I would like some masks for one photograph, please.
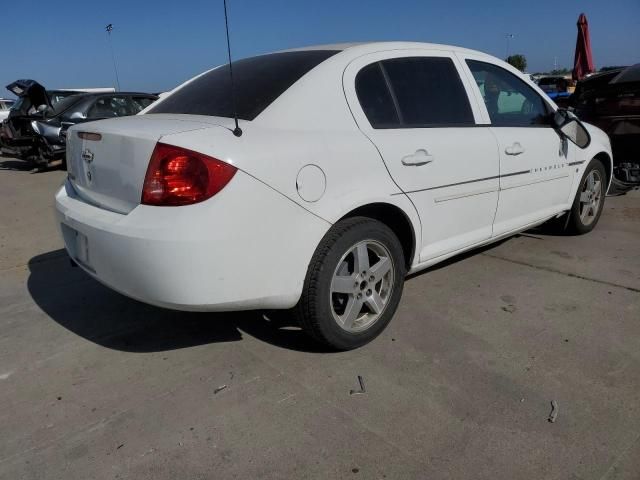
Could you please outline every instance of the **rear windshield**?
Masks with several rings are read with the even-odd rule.
[[[305,74],[325,60],[338,52],[333,50],[310,50],[304,51],[276,53],[249,58],[233,62],[233,74],[238,118],[252,120]],[[228,64],[219,67],[197,78],[166,98],[146,113],[171,113],[229,117],[233,117],[233,107]]]

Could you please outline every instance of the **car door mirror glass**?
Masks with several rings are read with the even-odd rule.
[[[586,128],[573,113],[563,109],[559,109],[554,116],[554,122],[559,131],[568,139],[580,148],[587,148],[591,140],[589,133]]]

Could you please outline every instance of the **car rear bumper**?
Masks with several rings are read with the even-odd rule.
[[[67,180],[56,196],[56,209],[66,248],[70,256],[89,274],[112,289],[143,302],[177,310],[218,311],[290,308],[298,302],[311,255],[330,224],[305,210],[269,187],[238,170],[232,181],[216,196],[203,203],[181,207],[156,207],[140,205],[125,215],[100,208],[81,200]]]

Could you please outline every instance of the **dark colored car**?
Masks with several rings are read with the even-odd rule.
[[[629,67],[625,67],[596,74],[589,77],[579,82],[571,99],[571,106],[575,109],[575,113],[583,120],[599,127],[609,135],[613,152],[614,172],[617,179],[626,183],[640,184],[640,63]]]
[[[569,81],[561,76],[549,76],[547,77],[543,77],[538,80],[538,85],[546,94],[553,93],[562,93],[567,92],[569,85]]]
[[[32,80],[19,80],[6,87],[19,98],[0,130],[0,145],[3,153],[28,161],[39,167],[45,167],[64,163],[66,141],[65,136],[67,129],[74,124],[91,121],[122,116],[135,115],[159,98],[150,94],[134,92],[82,93],[62,91],[46,91],[43,86]]]
[[[556,102],[560,107],[566,107],[565,101],[572,95],[567,91],[571,84],[569,80],[561,76],[549,76],[540,78],[537,83],[540,88],[545,92],[547,96]]]

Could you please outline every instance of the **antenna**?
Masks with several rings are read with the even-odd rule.
[[[505,62],[507,58],[508,59],[510,53],[509,42],[510,44],[510,39],[513,39],[515,35],[512,33],[507,33],[505,34],[506,42],[506,53]]]
[[[116,79],[117,89],[119,91],[121,90],[120,85],[118,73],[116,63],[114,52],[111,39],[111,33],[114,27],[110,22],[105,28],[108,35],[108,40],[110,48],[113,64]]]
[[[228,21],[227,8],[227,4],[226,0],[223,0],[224,6],[225,21],[226,35],[227,45],[229,64],[229,72],[231,89],[231,93],[235,126],[233,133],[236,137],[240,137],[243,133],[238,124],[237,105],[236,101],[234,84],[233,77],[232,67],[231,52],[229,34]]]

